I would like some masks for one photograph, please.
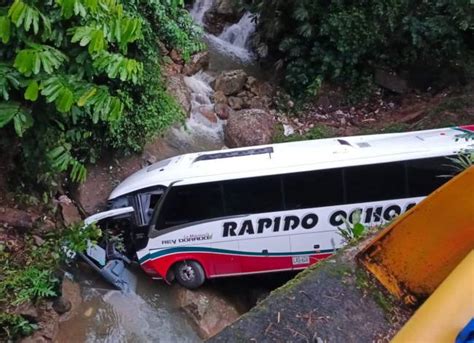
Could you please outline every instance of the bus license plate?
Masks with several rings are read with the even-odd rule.
[[[293,266],[294,265],[308,264],[309,262],[309,256],[296,256],[292,257]]]

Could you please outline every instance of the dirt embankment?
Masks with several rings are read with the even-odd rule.
[[[409,316],[409,312],[380,289],[356,263],[354,258],[360,247],[351,247],[331,258],[301,273],[293,280],[272,292],[270,296],[233,324],[208,341],[213,343],[224,342],[359,342],[389,341]]]

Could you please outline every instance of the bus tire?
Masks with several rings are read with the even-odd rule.
[[[190,289],[195,289],[199,287],[204,283],[205,279],[205,275],[204,271],[202,267],[198,262],[194,261],[185,261],[178,263],[175,269],[175,277],[179,284],[184,287]]]

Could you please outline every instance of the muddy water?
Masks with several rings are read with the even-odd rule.
[[[60,343],[65,342],[169,342],[200,342],[199,338],[182,313],[176,306],[173,300],[172,288],[158,281],[154,281],[145,275],[139,270],[133,270],[138,280],[136,293],[126,294],[113,289],[92,271],[83,265],[79,270],[74,270],[74,277],[81,287],[83,301],[70,319],[60,324],[60,330],[56,341]]]
[[[194,342],[201,341],[183,313],[178,309],[174,299],[174,292],[172,288],[160,281],[154,281],[145,275],[138,267],[133,269],[137,282],[136,293],[125,294],[113,289],[93,271],[80,263],[81,267],[72,269],[74,280],[80,283],[83,301],[68,321],[61,323],[57,342]],[[249,15],[245,15],[239,23],[228,26],[219,37],[206,34],[204,39],[209,44],[211,71],[203,71],[184,79],[192,95],[192,109],[190,117],[182,127],[176,127],[171,129],[161,143],[162,149],[153,152],[158,160],[182,153],[219,149],[223,147],[223,122],[211,123],[201,115],[201,110],[213,107],[212,99],[213,91],[210,85],[213,79],[211,75],[223,70],[242,68],[251,73],[258,73],[253,56],[247,46],[254,28]],[[202,17],[215,0],[197,0],[191,12],[197,22],[202,24]],[[218,283],[212,287],[223,288]]]

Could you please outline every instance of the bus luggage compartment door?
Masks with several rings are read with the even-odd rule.
[[[239,241],[239,249],[242,254],[240,258],[242,272],[247,273],[286,270],[290,270],[292,267],[289,236],[274,237],[266,237],[247,239]]]

